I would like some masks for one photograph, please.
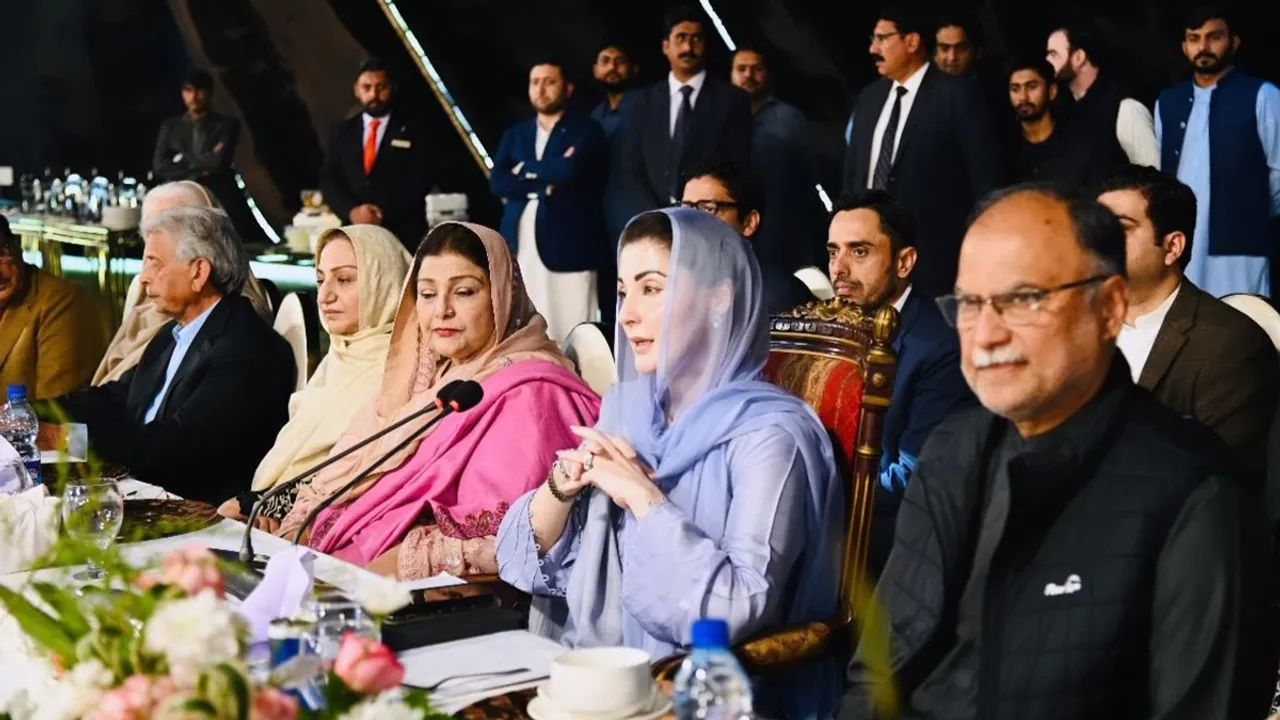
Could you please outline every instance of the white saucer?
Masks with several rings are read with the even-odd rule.
[[[599,713],[570,712],[557,708],[548,691],[548,683],[544,682],[537,686],[537,696],[530,701],[527,707],[528,715],[535,720],[656,720],[671,710],[672,702],[655,685],[648,701],[640,708],[629,715],[621,716]]]

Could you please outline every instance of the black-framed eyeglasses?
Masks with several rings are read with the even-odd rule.
[[[677,201],[673,206],[700,210],[706,212],[713,214],[718,214],[724,211],[740,209],[739,203],[730,201],[701,200],[699,201]]]
[[[884,33],[882,34],[872,33],[869,38],[870,42],[873,44],[879,45],[884,43],[893,37],[901,35],[901,32],[896,31],[894,32]]]
[[[959,329],[967,329],[975,326],[984,307],[989,305],[1007,326],[1016,326],[1032,324],[1038,319],[1045,300],[1054,294],[1099,283],[1105,281],[1112,274],[1098,274],[1087,278],[1048,288],[1037,288],[1020,290],[983,297],[975,295],[956,294],[937,297],[936,303],[948,323]]]

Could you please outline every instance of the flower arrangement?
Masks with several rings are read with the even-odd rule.
[[[54,674],[50,688],[20,693],[0,710],[0,720],[366,720],[434,720],[445,716],[431,709],[425,692],[401,688],[405,670],[389,649],[377,642],[351,634],[344,637],[332,669],[322,674],[319,687],[324,699],[323,710],[306,707],[288,690],[278,672],[265,679],[253,679],[246,663],[248,629],[226,599],[224,575],[215,556],[204,548],[188,548],[169,553],[157,568],[138,571],[111,553],[98,558],[112,580],[103,588],[74,589],[34,582],[25,593],[0,586],[0,607],[6,609]]]

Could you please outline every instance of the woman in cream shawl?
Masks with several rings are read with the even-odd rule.
[[[472,409],[448,416],[421,437],[379,462],[389,451],[418,434],[428,418],[411,423],[328,467],[300,489],[296,503],[277,533],[292,539],[316,505],[375,464],[381,470],[319,515],[307,543],[322,552],[405,579],[447,572],[457,575],[494,574],[494,537],[510,502],[541,483],[558,450],[578,445],[570,427],[595,422],[600,399],[573,373],[526,294],[515,262],[504,240],[491,229],[467,223],[443,223],[431,231],[420,246],[397,313],[382,386],[377,399],[362,412],[334,448],[335,454],[434,402],[437,390],[453,380],[474,380],[482,385],[484,398]]]
[[[158,311],[145,293],[145,289],[140,283],[133,291],[132,308],[113,338],[93,377],[92,386],[99,386],[119,379],[138,364],[147,346],[161,328],[172,320]],[[149,191],[144,199],[141,214],[144,221],[153,214],[175,207],[220,207],[208,189],[193,181],[178,181],[158,186]],[[269,325],[272,321],[272,310],[266,295],[257,279],[250,273],[242,293]]]
[[[379,226],[357,225],[325,231],[317,240],[316,260],[317,266],[318,303],[326,331],[330,334],[330,348],[305,387],[290,399],[290,419],[258,467],[251,487],[260,493],[322,461],[350,424],[349,409],[365,406],[378,391],[391,338],[392,328],[411,258],[394,235]],[[344,306],[341,288],[353,282],[358,292],[358,308]],[[359,324],[350,330],[331,325],[355,309]],[[264,514],[278,520],[285,514],[268,507]],[[354,268],[336,258],[349,257],[354,250]],[[225,508],[224,513],[239,508],[234,499]]]

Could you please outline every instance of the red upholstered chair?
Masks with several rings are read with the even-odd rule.
[[[833,438],[839,472],[846,485],[848,508],[841,586],[841,602],[837,616],[827,621],[776,629],[742,643],[734,650],[750,672],[755,673],[812,659],[849,647],[855,624],[872,589],[865,575],[873,496],[878,486],[883,420],[891,400],[897,362],[891,344],[898,322],[895,309],[883,307],[873,316],[865,314],[858,307],[839,298],[810,303],[771,319],[771,349],[765,372],[770,381],[806,400],[815,410]],[[671,678],[680,658],[669,658],[655,664],[655,676]]]

